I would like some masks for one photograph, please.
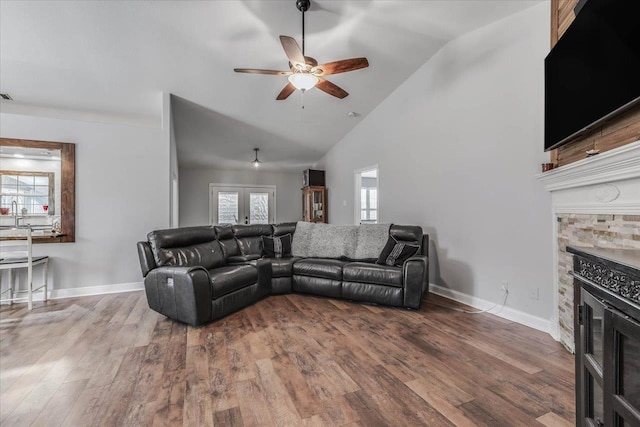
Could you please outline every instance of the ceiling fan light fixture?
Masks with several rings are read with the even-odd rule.
[[[310,9],[311,0],[295,0],[297,9],[301,12],[302,20],[302,49],[294,38],[283,35],[279,37],[286,56],[289,61],[289,71],[284,71],[246,68],[234,68],[234,72],[254,74],[279,75],[288,75],[288,83],[277,96],[275,100],[285,100],[297,89],[303,93],[314,87],[336,98],[342,99],[350,95],[344,90],[324,78],[329,75],[343,73],[369,67],[368,60],[364,57],[344,59],[319,65],[315,59],[305,55],[305,12]]]
[[[288,77],[289,82],[299,90],[303,92],[316,86],[319,81],[318,77],[312,74],[306,73],[294,73]]]

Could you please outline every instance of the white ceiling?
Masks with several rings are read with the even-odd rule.
[[[181,166],[245,167],[254,158],[253,147],[258,147],[266,168],[299,170],[315,162],[449,40],[538,3],[534,1],[508,0],[486,1],[430,1],[370,0],[348,1],[316,0],[306,15],[306,53],[321,63],[353,57],[367,56],[371,67],[327,78],[351,94],[342,101],[315,89],[304,94],[304,111],[299,91],[283,102],[274,99],[286,82],[286,76],[234,74],[233,67],[287,70],[287,61],[277,36],[282,34],[301,39],[301,17],[294,0],[178,1],[0,1],[0,92],[9,94],[20,103],[160,120],[162,92],[172,92],[175,129]],[[351,110],[360,114],[355,119],[346,116]]]

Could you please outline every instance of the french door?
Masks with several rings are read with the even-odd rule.
[[[210,220],[212,224],[260,224],[275,223],[275,206],[276,186],[246,186],[236,185],[210,184]]]

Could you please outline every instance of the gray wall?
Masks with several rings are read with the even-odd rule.
[[[247,170],[201,169],[196,169],[184,167],[180,167],[180,215],[180,226],[202,225],[209,223],[209,183],[253,185],[276,185],[276,222],[282,222],[297,221],[301,219],[302,213],[301,189],[302,185],[302,170],[298,173],[254,170],[248,163]]]
[[[50,285],[53,290],[85,288],[99,288],[99,293],[111,292],[115,285],[133,286],[142,280],[135,242],[145,239],[148,231],[169,227],[169,145],[162,128],[141,127],[130,124],[88,122],[81,114],[65,113],[68,117],[64,119],[21,114],[0,113],[1,137],[76,143],[76,243],[34,244],[34,255],[50,255]],[[64,295],[76,295],[93,292],[80,289],[79,293],[68,293]]]
[[[549,4],[545,2],[461,37],[449,43],[372,112],[319,162],[320,167],[326,169],[331,223],[354,222],[354,170],[374,164],[379,164],[379,181],[380,222],[419,224],[431,235],[437,250],[431,257],[431,281],[465,295],[489,301],[500,301],[502,280],[508,281],[510,292],[508,306],[544,322],[552,318],[552,293],[551,212],[550,197],[534,177],[549,157],[543,151],[544,59],[549,49]],[[538,287],[540,291],[539,300],[530,299],[530,295]]]

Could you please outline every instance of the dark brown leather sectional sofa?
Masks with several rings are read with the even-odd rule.
[[[218,319],[270,295],[297,292],[378,304],[418,309],[428,290],[428,238],[419,226],[391,225],[388,233],[397,240],[421,245],[418,254],[410,258],[399,267],[376,264],[374,259],[361,260],[293,257],[269,258],[263,257],[263,236],[281,236],[295,233],[296,223],[275,224],[189,227],[154,231],[148,234],[148,240],[137,244],[147,298],[150,308],[172,319],[195,326]]]

